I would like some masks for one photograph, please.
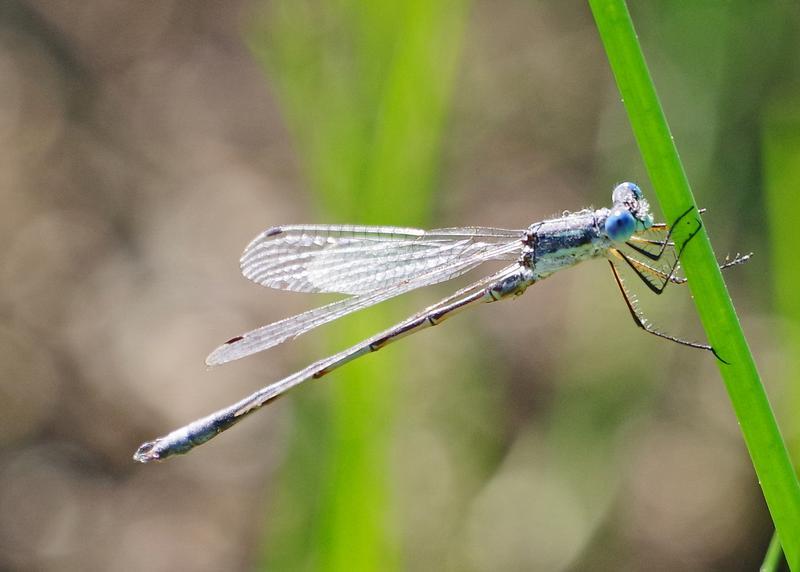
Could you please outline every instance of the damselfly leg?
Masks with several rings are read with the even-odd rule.
[[[660,243],[659,249],[654,253],[630,240],[624,243],[635,252],[655,262],[660,262],[666,253],[670,253],[672,259],[664,270],[655,269],[638,260],[618,249],[613,249],[612,252],[630,266],[634,272],[650,290],[656,294],[660,295],[668,283],[676,281],[673,278],[678,267],[682,251],[692,238],[703,228],[700,219],[695,217],[696,226],[678,247],[671,239],[675,230],[680,222],[685,219],[694,207],[692,207],[679,216],[673,224],[667,230],[667,235]],[[650,273],[649,268],[655,271]]]
[[[656,226],[660,229],[667,229],[667,235],[663,241],[653,242],[660,245],[660,249],[655,253],[649,251],[635,244],[636,240],[628,240],[625,244],[637,252],[653,261],[659,261],[668,247],[675,245],[670,240],[674,231],[682,220],[695,208],[691,207],[680,215],[671,226],[661,225],[653,225],[654,231]],[[702,223],[696,217],[697,227],[684,241],[680,249],[676,258],[679,258],[679,253],[693,236],[700,230]]]
[[[655,254],[628,241],[625,245],[654,261],[660,261],[667,251],[673,252],[674,260],[669,264],[668,271],[660,270],[617,249],[611,249],[610,253],[627,264],[647,287],[657,295],[662,294],[668,283],[685,284],[687,279],[675,275],[682,253],[689,241],[696,236],[702,227],[701,219],[695,218],[697,226],[678,247],[671,240],[673,230],[691,211],[693,207],[679,216],[671,227],[660,225],[660,230],[668,230],[664,240],[638,239],[660,247]],[[617,285],[636,325],[645,331],[658,337],[689,347],[710,351],[718,360],[728,364],[711,345],[685,340],[660,331],[651,324],[639,309],[636,299],[628,292],[621,275],[613,260],[608,259]],[[742,257],[737,255],[734,259],[720,265],[721,270],[744,262],[749,258],[749,254]]]
[[[667,340],[689,347],[710,351],[717,359],[726,364],[730,363],[723,359],[711,345],[685,340],[660,331],[653,326],[644,316],[639,309],[636,301],[630,294],[625,286],[622,278],[613,262],[609,261],[615,280],[619,288],[625,302],[636,325],[648,333]]]

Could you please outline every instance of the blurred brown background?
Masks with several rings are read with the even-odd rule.
[[[317,304],[313,297],[262,290],[240,276],[236,260],[247,241],[270,225],[298,222],[345,222],[324,210],[337,196],[318,199],[274,76],[247,47],[281,41],[271,24],[252,30],[284,3],[7,0],[0,7],[0,405],[0,568],[10,570],[225,570],[334,568],[318,555],[326,535],[312,533],[316,502],[328,490],[305,482],[310,466],[296,460],[326,445],[307,418],[328,407],[328,386],[314,382],[186,457],[147,467],[130,460],[138,444],[216,409],[346,343],[319,335],[210,372],[202,362],[208,351],[231,336]],[[713,358],[645,336],[634,328],[603,262],[555,276],[516,302],[478,310],[367,359],[396,370],[385,473],[390,493],[384,524],[393,555],[385,570],[755,570],[773,531]],[[554,213],[607,204],[613,184],[628,179],[649,187],[587,6],[583,2],[479,1],[462,7],[464,22],[426,224],[437,227],[469,224],[521,228]],[[762,163],[764,115],[775,100],[797,102],[798,9],[773,3],[699,4],[654,2],[631,7],[654,77],[718,254],[756,250],[756,259],[726,277],[779,414],[791,380],[790,319],[774,307]],[[653,322],[680,336],[702,338],[687,291],[676,288],[662,302],[641,294]],[[395,320],[447,291],[447,287],[412,296],[381,319]],[[349,375],[346,368],[324,382],[336,384]],[[297,23],[314,31],[324,17]],[[417,225],[421,221],[393,219],[384,224]],[[323,3],[303,2],[310,15]]]

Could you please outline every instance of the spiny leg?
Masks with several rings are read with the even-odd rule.
[[[714,348],[709,345],[685,340],[659,331],[652,326],[643,315],[637,306],[636,301],[631,297],[615,264],[609,260],[613,275],[631,315],[636,325],[645,331],[651,334],[685,346],[709,351],[720,361],[726,364],[730,363],[720,357]]]
[[[678,223],[691,211],[693,207],[681,214],[670,229],[658,253],[654,254],[629,242],[625,242],[630,248],[654,261],[659,261],[670,244],[674,250],[674,259],[668,272],[658,271],[656,276],[660,274],[664,278],[656,279],[654,274],[642,269],[642,264],[615,248],[616,254],[626,262],[651,291],[660,296],[669,282],[675,282],[674,276],[679,264],[680,258],[685,247],[701,230],[702,224],[699,219],[695,219],[698,227],[692,231],[678,248],[669,240]]]
[[[633,235],[630,240],[636,242],[662,247],[674,246],[674,243],[668,240],[668,238],[662,239],[649,239],[639,235]],[[642,234],[650,232],[669,232],[671,227],[665,223],[654,223],[651,227],[638,234]],[[698,209],[698,214],[703,214],[708,211],[706,208]]]
[[[611,254],[623,260],[640,271],[637,275],[641,278],[641,275],[649,276],[655,279],[679,285],[685,285],[689,280],[683,276],[671,275],[631,256],[626,256],[617,249],[610,249]],[[719,264],[720,270],[725,270],[738,265],[746,263],[752,255],[752,253],[741,255],[737,253],[733,258],[727,257],[723,263]]]
[[[734,266],[746,263],[753,255],[752,251],[745,255],[741,255],[737,253],[732,259],[727,256],[724,262],[719,266],[720,270],[725,270]]]
[[[661,244],[658,253],[653,253],[645,249],[638,246],[630,240],[625,243],[634,250],[653,261],[658,261],[664,253],[667,247],[672,245],[669,239],[670,239],[674,230],[683,218],[689,214],[694,207],[690,207],[678,217],[669,229],[664,241],[654,241]],[[686,244],[700,229],[702,226],[698,218],[698,227],[684,242],[680,250],[682,250]],[[680,251],[676,258],[676,259],[680,257]]]
[[[628,264],[636,273],[638,277],[646,283],[651,290],[653,290],[653,285],[651,281],[665,283],[670,282],[674,284],[682,285],[688,282],[686,278],[665,272],[641,261],[625,254],[616,248],[611,248],[610,253]],[[664,291],[662,286],[661,291]],[[656,291],[657,294],[661,292]]]

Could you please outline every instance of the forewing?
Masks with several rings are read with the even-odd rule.
[[[455,261],[475,257],[485,260],[490,258],[498,245],[518,241],[524,231],[476,227],[426,231],[412,228],[341,225],[292,225],[269,229],[254,239],[240,257],[243,275],[257,283],[272,288],[303,292],[333,292],[357,295],[382,290],[444,266],[452,266]],[[513,259],[515,253],[504,253],[505,259]]]
[[[303,334],[319,326],[351,313],[368,307],[414,289],[448,280],[464,273],[486,261],[506,259],[519,250],[519,246],[514,242],[505,242],[458,259],[449,264],[423,271],[413,277],[394,282],[390,287],[337,301],[261,327],[230,340],[213,351],[206,359],[207,365],[218,365],[262,351]]]

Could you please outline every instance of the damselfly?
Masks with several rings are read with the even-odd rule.
[[[145,463],[184,453],[209,440],[299,383],[311,378],[319,378],[350,361],[377,350],[405,336],[437,324],[473,305],[498,301],[522,295],[526,288],[558,271],[588,259],[607,258],[615,280],[637,326],[650,333],[686,346],[707,350],[721,359],[710,345],[687,341],[656,330],[645,320],[623,282],[618,265],[627,265],[653,293],[661,294],[668,283],[684,284],[686,279],[676,275],[680,256],[688,241],[698,233],[702,224],[694,208],[687,209],[671,226],[654,222],[647,203],[637,185],[627,182],[614,188],[611,208],[587,209],[538,222],[523,231],[480,227],[449,228],[427,231],[409,228],[329,225],[295,225],[271,228],[254,239],[245,250],[240,263],[244,275],[258,284],[278,289],[303,292],[338,292],[349,297],[234,337],[212,352],[206,360],[208,365],[218,365],[256,353],[296,337],[333,320],[407,292],[455,278],[488,261],[512,261],[509,266],[474,283],[384,331],[334,355],[321,360],[258,391],[236,403],[139,447],[133,459]],[[749,255],[729,260],[722,269],[745,261]]]

